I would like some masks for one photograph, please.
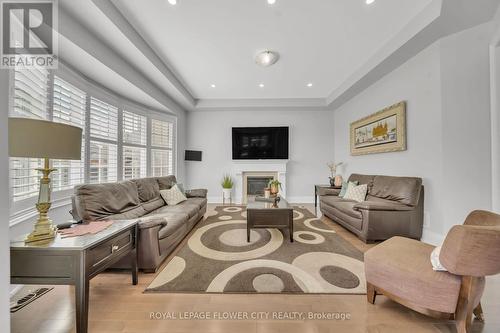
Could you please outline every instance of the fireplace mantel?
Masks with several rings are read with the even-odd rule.
[[[232,172],[235,177],[234,186],[235,202],[239,204],[243,203],[244,196],[243,191],[244,185],[244,179],[245,173],[250,173],[254,174],[259,173],[274,173],[277,175],[277,179],[282,183],[282,188],[280,191],[280,195],[284,198],[286,198],[286,177],[288,160],[233,160]]]

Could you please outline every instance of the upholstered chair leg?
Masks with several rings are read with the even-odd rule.
[[[470,332],[470,328],[472,323],[472,317],[474,309],[473,306],[473,296],[474,284],[476,283],[476,279],[472,277],[468,276],[463,276],[461,286],[457,308],[455,316],[457,331],[459,333],[465,333]]]
[[[483,322],[485,321],[483,312],[482,307],[480,302],[476,308],[475,308],[473,312],[477,320]]]
[[[374,286],[371,284],[367,282],[367,301],[372,304],[375,304],[376,295],[376,291]]]

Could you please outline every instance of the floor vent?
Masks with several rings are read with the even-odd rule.
[[[49,288],[43,287],[45,288],[39,288],[33,291],[30,291],[30,293],[24,296],[18,300],[13,302],[11,302],[10,308],[10,312],[13,313],[21,309],[25,306],[27,305],[48,292],[54,288]]]

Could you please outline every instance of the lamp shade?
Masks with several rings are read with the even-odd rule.
[[[81,156],[82,129],[78,127],[41,120],[22,118],[9,118],[9,155],[13,157],[23,157],[42,158],[57,159],[80,160]]]

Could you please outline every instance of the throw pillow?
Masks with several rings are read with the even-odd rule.
[[[437,246],[431,253],[430,258],[432,266],[434,271],[447,271],[447,270],[440,262],[439,257],[441,248],[441,244],[440,246]]]
[[[341,190],[339,194],[339,197],[344,197],[347,191],[349,184],[351,184],[355,186],[359,184],[359,182],[358,181],[350,182],[345,181],[342,183],[342,187]]]
[[[348,186],[348,188],[344,197],[343,196],[344,199],[353,200],[359,202],[364,202],[367,194],[367,183],[366,184],[356,186],[352,185]]]
[[[162,197],[167,204],[168,205],[176,205],[188,199],[186,197],[180,190],[176,183],[172,188],[163,190],[159,190]]]
[[[185,192],[184,187],[182,183],[176,183],[176,184],[181,192],[185,195],[186,195],[186,190]]]

